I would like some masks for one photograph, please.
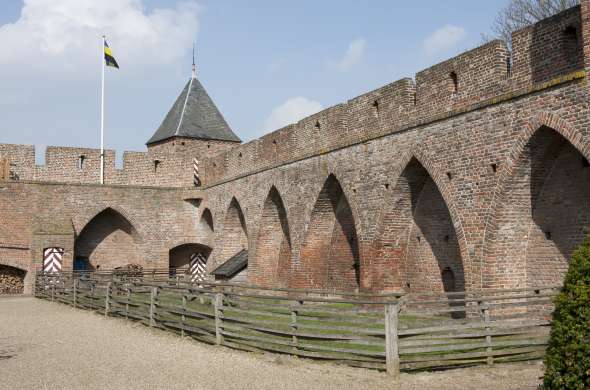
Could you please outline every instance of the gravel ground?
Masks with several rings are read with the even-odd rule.
[[[395,383],[384,373],[368,370],[350,368],[271,354],[255,354],[206,345],[119,319],[108,318],[92,313],[32,298],[0,298],[0,389],[255,389],[414,389],[418,390],[441,389],[535,389],[542,373],[542,364],[502,365],[489,369],[485,367],[452,370],[434,373],[402,374],[400,381]]]

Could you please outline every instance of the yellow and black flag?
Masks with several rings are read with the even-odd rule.
[[[118,69],[119,67],[117,62],[113,56],[111,50],[106,41],[105,39],[104,41],[104,56],[106,64],[106,66],[114,67]]]

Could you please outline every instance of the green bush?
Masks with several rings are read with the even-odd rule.
[[[573,253],[565,278],[563,290],[556,298],[551,333],[545,361],[546,370],[542,388],[547,389],[590,389],[590,233],[584,241]]]

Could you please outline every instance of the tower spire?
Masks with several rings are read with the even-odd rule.
[[[196,78],[196,73],[195,56],[195,44],[193,41],[192,63],[192,78]]]

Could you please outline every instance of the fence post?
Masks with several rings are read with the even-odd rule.
[[[216,341],[216,345],[223,345],[223,336],[221,332],[222,327],[223,305],[223,292],[217,292],[215,295],[215,323]]]
[[[398,341],[398,328],[399,312],[400,308],[398,303],[389,303],[385,305],[385,331],[386,353],[386,365],[387,373],[395,379],[399,378],[400,370],[400,365]]]
[[[73,280],[73,304],[74,308],[77,308],[77,283],[78,281],[75,277]]]
[[[186,294],[183,294],[182,299],[182,307],[181,326],[181,337],[185,337],[185,328],[184,330],[186,317],[185,314],[186,310],[187,300]]]
[[[105,300],[105,316],[108,316],[110,309],[110,304],[111,286],[111,282],[108,282],[106,287]]]
[[[298,339],[297,334],[296,334],[298,330],[297,318],[300,305],[302,305],[304,301],[296,301],[291,307],[291,324],[290,324],[292,332],[292,339],[293,349],[297,351]]]
[[[152,327],[156,325],[155,317],[156,311],[156,301],[158,293],[158,287],[153,287],[151,291],[150,297],[150,301],[149,322],[149,326]]]
[[[129,304],[131,297],[131,288],[129,287],[126,288],[127,292],[126,297],[125,314],[125,318],[128,319],[129,308]]]
[[[483,315],[485,326],[485,332],[486,348],[487,364],[492,366],[494,360],[492,352],[493,351],[492,344],[492,340],[490,323],[490,319],[489,306],[486,304],[482,304],[481,308]]]

